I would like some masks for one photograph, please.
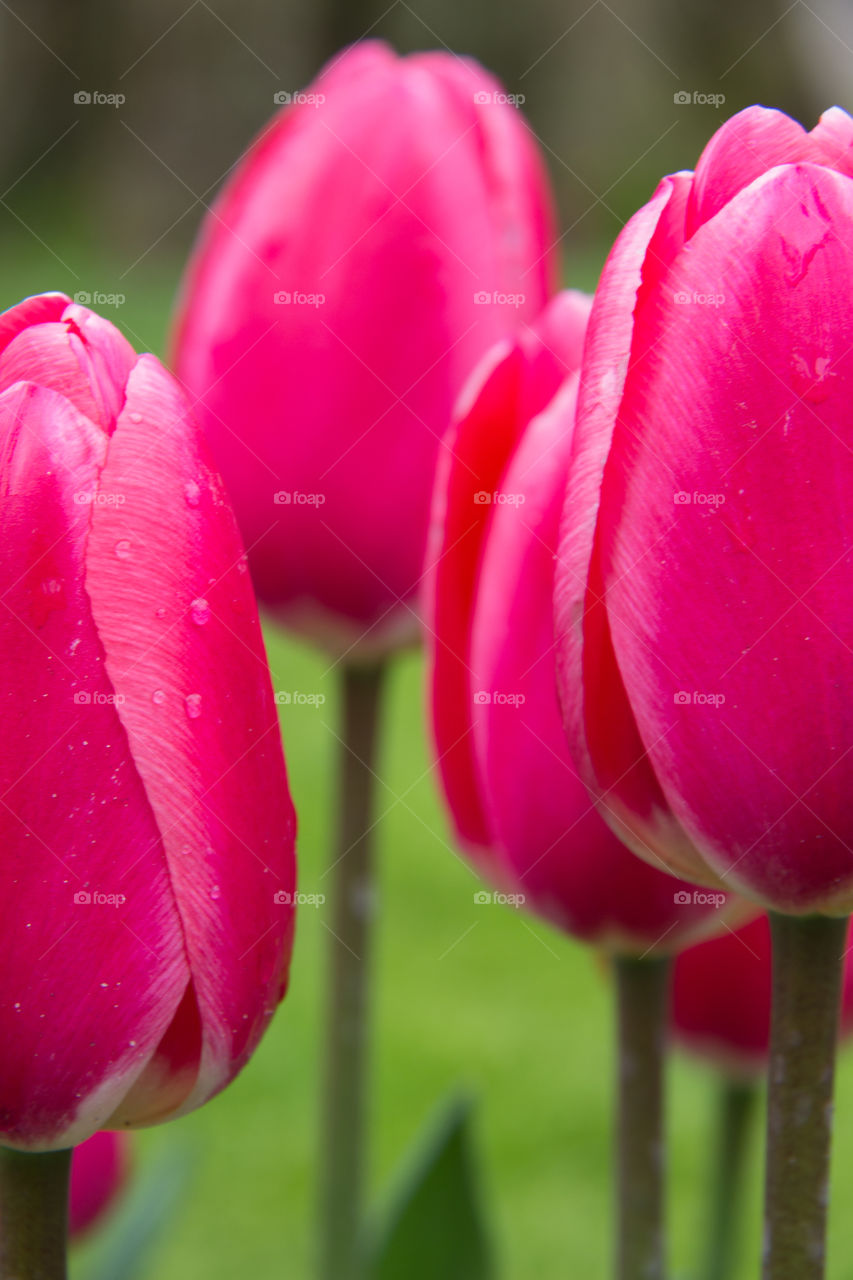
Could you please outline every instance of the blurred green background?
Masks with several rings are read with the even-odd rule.
[[[787,109],[809,122],[832,100],[848,106],[853,17],[841,0],[783,3],[644,0],[470,4],[357,2],[205,3],[16,0],[0,7],[0,94],[5,126],[0,143],[0,290],[3,306],[44,288],[118,295],[123,300],[100,307],[140,349],[161,352],[180,268],[201,215],[223,175],[270,113],[275,89],[302,87],[334,48],[371,30],[404,49],[447,46],[477,55],[526,98],[525,111],[542,142],[557,189],[569,284],[592,288],[609,242],[664,171],[690,166],[719,120],[755,99]],[[476,1141],[486,1211],[496,1242],[503,1280],[603,1280],[609,1269],[611,1014],[608,975],[595,957],[531,917],[473,902],[478,880],[454,851],[431,772],[424,728],[421,662],[413,653],[396,662],[387,698],[378,835],[381,891],[375,961],[372,1188],[375,1205],[387,1198],[394,1171],[440,1098],[461,1085],[477,1098]],[[308,1279],[312,1256],[325,908],[301,910],[290,993],[253,1062],[225,1095],[182,1122],[137,1135],[140,1169],[171,1148],[190,1152],[192,1173],[174,1220],[148,1261],[146,1276],[159,1280]],[[301,890],[321,894],[333,833],[338,711],[336,673],[322,657],[267,631],[275,688],[325,694],[325,704],[282,707],[283,732],[300,827]],[[714,1083],[709,1070],[677,1060],[672,1070],[670,1183],[673,1276],[697,1278],[704,1226],[703,1188],[710,1154]],[[830,1280],[851,1280],[853,1270],[853,1059],[839,1073]],[[759,1134],[755,1136],[748,1232],[737,1280],[756,1275],[760,1245]],[[126,94],[120,109],[74,104],[79,89]],[[724,106],[676,105],[675,92],[725,94]]]

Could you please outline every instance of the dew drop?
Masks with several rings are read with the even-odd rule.
[[[129,540],[123,539],[116,542],[114,549],[116,556],[121,559],[125,559],[129,557],[131,553],[131,544]]]
[[[129,416],[131,421],[136,424],[141,423],[143,419],[142,414],[136,412],[132,412]]]
[[[166,615],[166,610],[164,607],[160,607],[155,610],[155,616],[159,619],[163,619]]]
[[[209,621],[211,612],[209,604],[206,599],[200,597],[192,601],[190,608],[191,616],[193,623],[198,626],[203,626]]]
[[[185,499],[188,505],[194,508],[198,506],[200,501],[200,487],[196,482],[192,481],[186,484],[184,488]]]
[[[186,696],[185,701],[187,716],[191,719],[196,719],[200,717],[201,713],[201,695],[197,693]]]
[[[219,885],[214,885],[210,891],[210,897],[214,900],[218,900],[221,894],[221,890]]]
[[[165,702],[166,698],[165,692],[160,688],[152,693],[152,702],[156,705],[161,705]]]

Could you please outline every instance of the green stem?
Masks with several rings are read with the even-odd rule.
[[[825,1273],[825,1242],[834,1074],[843,957],[848,921],[820,916],[800,918],[770,913],[773,953],[773,997],[769,1078],[765,1196],[765,1229],[764,1280],[821,1280]]]
[[[618,1169],[617,1190],[618,1212],[617,1280],[664,1280],[664,1192],[663,1081],[671,962],[666,958],[634,959],[620,956],[616,961],[618,1021],[618,1116],[617,1129]]]
[[[0,1146],[0,1280],[66,1280],[68,1193],[72,1150],[32,1154]]]
[[[760,1090],[758,1081],[721,1076],[718,1083],[718,1112],[715,1130],[716,1143],[713,1160],[710,1227],[707,1252],[706,1280],[730,1280],[734,1270],[743,1204],[746,1167]]]
[[[374,889],[371,827],[383,665],[343,668],[343,720],[338,847],[333,868],[333,912],[329,942],[330,985],[328,997],[320,1197],[320,1280],[357,1280],[360,1270],[366,1153],[366,1132],[370,935]]]

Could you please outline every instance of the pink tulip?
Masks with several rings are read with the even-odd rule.
[[[771,942],[768,918],[762,914],[746,925],[692,945],[677,956],[673,970],[672,1022],[675,1038],[691,1052],[708,1059],[731,1075],[747,1077],[765,1073],[769,1051],[771,996]],[[853,956],[848,952],[845,965],[840,1025],[842,1036],[853,1035]]]
[[[276,116],[242,161],[206,220],[185,282],[174,344],[175,368],[191,393],[233,498],[260,598],[284,623],[340,650],[381,651],[416,635],[415,598],[422,567],[432,481],[440,440],[466,375],[489,347],[539,313],[556,277],[550,193],[538,150],[525,124],[496,81],[471,60],[436,52],[399,58],[383,44],[368,42],[341,53],[303,96]]]
[[[69,1230],[72,1237],[79,1237],[98,1224],[114,1204],[126,1182],[129,1163],[129,1138],[127,1134],[105,1131],[99,1131],[75,1149],[72,1158],[69,1211]]]
[[[589,300],[579,293],[558,294],[533,327],[493,351],[472,379],[440,465],[433,510],[434,536],[429,555],[430,652],[433,725],[440,774],[458,837],[478,868],[503,891],[577,937],[625,954],[672,950],[711,921],[726,895],[702,893],[637,860],[599,817],[568,755],[557,702],[552,614],[554,564]]]
[[[665,178],[651,201],[627,224],[608,260],[596,296],[585,353],[556,582],[560,693],[571,748],[608,821],[630,827],[636,851],[700,882],[731,887],[781,912],[844,914],[853,907],[853,849],[850,796],[853,789],[849,696],[853,683],[853,610],[850,587],[853,456],[849,404],[853,381],[853,120],[835,108],[809,133],[778,112],[751,107],[722,125],[691,172]]]
[[[3,706],[0,929],[6,957],[0,987],[0,1142],[23,1149],[56,1149],[77,1144],[99,1128],[146,1125],[186,1112],[218,1092],[247,1062],[284,990],[291,946],[294,824],[265,654],[240,539],[221,484],[177,385],[152,355],[138,356],[111,323],[55,294],[28,299],[0,317],[0,430],[5,534],[0,551]]]

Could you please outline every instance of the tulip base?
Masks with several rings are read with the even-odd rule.
[[[773,994],[769,1078],[765,1196],[765,1247],[763,1280],[821,1280],[825,1273],[825,1243],[835,1055],[837,1043],[843,958],[846,945],[848,920],[823,917],[791,917],[770,913],[773,954]]]
[[[330,930],[330,985],[327,1006],[325,1081],[322,1121],[319,1266],[320,1280],[357,1280],[361,1266],[362,1233],[365,1170],[370,941],[374,891],[371,831],[383,665],[343,668],[343,718],[338,849],[333,867],[333,912]]]
[[[758,1080],[738,1079],[722,1076],[717,1084],[716,1142],[711,1179],[711,1216],[706,1261],[705,1280],[730,1280],[735,1264],[744,1194],[744,1184],[747,1161],[761,1089]]]
[[[667,958],[620,958],[616,960],[618,1023],[617,1175],[618,1237],[616,1268],[616,1280],[664,1280],[663,1102],[663,1083],[671,961]]]
[[[0,1146],[0,1280],[66,1280],[68,1201],[72,1150],[41,1153],[21,1152]]]

